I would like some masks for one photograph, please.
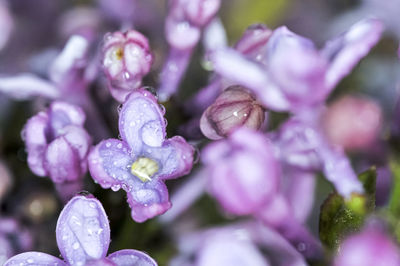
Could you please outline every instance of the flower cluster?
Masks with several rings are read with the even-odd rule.
[[[270,1],[170,0],[164,5],[158,1],[140,0],[102,0],[63,4],[53,0],[21,1],[0,0],[0,263],[5,266],[46,265],[67,265],[208,266],[220,265],[245,266],[331,265],[338,266],[400,265],[400,172],[399,153],[400,133],[399,66],[400,48],[393,42],[399,38],[398,15],[399,0],[378,1],[371,0],[356,4],[329,2],[316,5],[310,1]],[[262,24],[248,25],[253,21],[272,21],[271,17],[252,17],[266,12],[279,15],[273,19],[283,23],[275,28]]]
[[[5,266],[22,265],[55,265],[59,266],[68,265],[136,265],[157,266],[156,262],[145,253],[135,250],[126,249],[115,252],[106,257],[110,241],[110,229],[107,217],[103,207],[99,201],[90,195],[82,196],[73,197],[64,208],[58,219],[56,231],[57,237],[57,243],[61,254],[65,261],[42,252],[30,252],[22,253],[11,258],[4,264]]]

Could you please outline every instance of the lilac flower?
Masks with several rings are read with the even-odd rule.
[[[280,166],[274,154],[274,148],[267,138],[261,134],[243,127],[233,132],[228,139],[219,141],[211,144],[203,150],[203,161],[207,166],[209,170],[209,181],[210,191],[227,211],[237,215],[254,214],[269,202],[277,195],[280,181]]]
[[[379,20],[367,19],[356,24],[347,32],[332,40],[319,52],[311,41],[293,33],[284,26],[274,30],[267,43],[264,66],[246,58],[236,51],[228,48],[217,50],[211,57],[215,71],[235,83],[253,90],[265,107],[278,111],[289,110],[296,112],[313,105],[322,103],[340,80],[349,73],[358,62],[378,41],[383,28],[382,24]]]
[[[272,32],[269,28],[262,24],[255,24],[248,27],[242,37],[238,41],[234,47],[234,49],[242,54],[247,58],[264,64],[266,44],[271,36]],[[213,77],[210,83],[205,87],[199,90],[193,98],[187,103],[186,108],[189,113],[202,113],[206,108],[212,104],[212,103],[223,90],[229,82],[221,76],[218,75]],[[221,50],[224,47],[218,46]],[[212,52],[210,52],[211,56]]]
[[[141,84],[142,77],[146,75],[150,70],[153,61],[153,57],[150,51],[148,40],[144,35],[134,30],[130,30],[124,33],[118,32],[110,33],[106,35],[103,47],[103,67],[108,79],[108,86],[113,97],[118,101],[123,102],[128,94],[134,89],[138,88]]]
[[[211,139],[220,139],[226,136],[238,127],[245,126],[256,130],[260,128],[264,121],[265,117],[265,110],[255,99],[250,93],[240,86],[231,86],[222,93],[211,106],[209,106],[203,114],[200,123],[200,129],[205,136]]]
[[[393,241],[381,231],[375,228],[367,228],[361,232],[345,239],[339,248],[338,254],[334,261],[334,266],[356,266],[360,265],[367,266],[396,266],[400,265],[400,256],[399,249]]]
[[[0,91],[13,98],[19,100],[25,100],[37,96],[41,96],[50,99],[54,99],[61,98],[76,102],[82,101],[82,93],[88,82],[85,77],[85,69],[87,61],[89,42],[84,37],[77,35],[73,35],[68,41],[63,49],[54,60],[51,64],[48,70],[49,80],[45,80],[40,77],[30,73],[24,73],[13,76],[0,76]],[[71,93],[73,89],[75,93]]]
[[[352,168],[349,160],[344,153],[343,148],[339,146],[335,146],[329,143],[318,125],[319,120],[312,118],[307,121],[302,119],[292,118],[283,124],[276,135],[275,142],[279,151],[279,159],[289,166],[308,171],[313,171],[322,170],[329,181],[333,183],[338,192],[345,197],[349,197],[353,192],[358,193],[364,192],[362,186]],[[319,111],[315,110],[313,115],[318,115]]]
[[[300,253],[287,242],[282,236],[272,229],[265,227],[259,223],[255,222],[246,222],[238,224],[233,224],[223,227],[209,228],[204,230],[187,233],[178,238],[178,243],[179,255],[174,258],[169,265],[174,266],[184,265],[191,266],[195,265],[202,266],[209,265],[256,266],[261,266],[274,265],[278,266],[297,265],[307,265]],[[267,251],[268,257],[262,254],[259,248]]]
[[[331,104],[322,116],[323,131],[331,143],[338,145],[347,150],[350,150],[368,148],[377,138],[381,127],[382,117],[382,112],[380,107],[373,101],[365,98],[348,96],[340,99]]]
[[[32,239],[31,234],[27,230],[20,226],[16,220],[12,218],[8,218],[2,217],[0,220],[0,264],[3,266],[7,259],[18,252],[29,250],[32,246]]]
[[[87,162],[86,160],[91,142],[91,138],[83,127],[85,120],[85,115],[81,108],[64,102],[54,101],[50,106],[46,112],[41,112],[29,119],[24,128],[22,135],[25,142],[28,155],[28,164],[31,170],[38,176],[49,176],[55,183],[76,182],[87,172]]]
[[[160,75],[161,81],[161,86],[158,91],[161,101],[167,101],[169,97],[175,93],[177,89],[191,57],[194,48],[200,40],[202,28],[206,26],[215,16],[220,6],[220,0],[169,0],[169,12],[167,16],[165,26],[166,38],[170,47],[170,52]]]
[[[145,253],[135,250],[121,250],[111,254],[106,259],[106,256],[110,242],[110,232],[109,223],[103,207],[99,201],[91,196],[76,196],[69,201],[62,211],[58,219],[56,230],[57,245],[65,262],[53,256],[40,252],[28,252],[17,255],[9,259],[4,266],[23,265],[37,265],[41,266],[50,265],[107,265],[139,265],[154,266],[158,264]]]
[[[188,173],[192,169],[194,148],[181,137],[176,136],[166,140],[166,122],[163,117],[164,111],[158,104],[156,98],[149,92],[140,88],[129,95],[120,112],[119,129],[122,140],[110,139],[102,141],[89,153],[89,167],[92,177],[104,188],[111,188],[116,191],[122,187],[128,194],[128,202],[132,210],[131,214],[133,219],[139,223],[167,211],[171,206],[168,197],[168,192],[163,180],[179,177]]]
[[[0,1],[0,52],[4,46],[7,44],[8,40],[9,39],[14,27],[14,22],[12,17],[10,13],[6,2],[4,1]]]

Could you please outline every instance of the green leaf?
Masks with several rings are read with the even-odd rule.
[[[390,166],[392,173],[392,189],[391,194],[389,200],[388,209],[391,215],[392,215],[396,218],[400,218],[400,164],[399,160],[391,160],[390,162]]]
[[[365,195],[353,194],[350,199],[346,200],[336,192],[329,195],[321,207],[319,226],[319,234],[321,241],[330,249],[335,251],[343,238],[350,233],[357,232],[361,227],[367,214],[375,210],[375,192],[376,170],[374,167],[359,175],[359,179],[363,183]]]

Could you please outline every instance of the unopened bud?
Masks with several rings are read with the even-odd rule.
[[[382,112],[379,106],[375,102],[368,99],[351,96],[346,96],[330,105],[322,118],[323,126],[327,138],[333,143],[341,146],[347,150],[361,149],[366,148],[375,141],[379,133],[381,126]]]
[[[265,117],[265,110],[247,90],[239,86],[231,86],[222,93],[211,106],[209,106],[203,114],[200,123],[200,129],[205,136],[211,139],[220,139],[228,135],[235,129],[244,126],[256,130],[260,128],[264,121]]]

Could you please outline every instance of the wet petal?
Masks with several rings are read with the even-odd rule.
[[[131,208],[131,215],[133,219],[137,222],[143,222],[158,215],[162,214],[170,208],[171,204],[168,199],[168,191],[164,183],[160,181],[151,181],[153,182],[143,183],[141,187],[137,186],[133,187],[131,192],[127,194],[128,198],[128,202]]]
[[[24,139],[28,155],[28,164],[32,172],[40,176],[46,176],[46,171],[43,166],[44,156],[45,150],[47,145],[46,134],[48,119],[48,115],[44,112],[40,112],[35,116],[29,119],[22,132],[22,138]]]
[[[5,266],[67,266],[67,264],[61,260],[53,256],[40,252],[27,252],[15,256],[9,259],[4,265]]]
[[[91,196],[76,196],[69,201],[60,214],[57,224],[56,233],[58,246],[62,255],[70,265],[84,265],[87,260],[91,260],[104,258],[108,250],[110,239],[110,232],[109,223],[103,207],[99,201]]]
[[[166,125],[164,121],[164,112],[160,107],[155,97],[149,92],[143,89],[131,93],[124,104],[120,113],[119,124],[119,131],[123,140],[126,141],[134,152],[140,152],[144,143],[149,146],[154,147],[160,147],[162,144],[166,135],[165,129]]]
[[[383,30],[383,24],[380,20],[374,19],[365,19],[355,24],[346,32],[337,38],[329,41],[323,49],[322,54],[331,62],[325,78],[326,86],[331,89],[335,87],[340,80],[345,76],[349,74],[352,70],[363,57],[367,55],[372,48],[379,40]]]
[[[130,154],[130,149],[125,142],[114,139],[109,139],[101,142],[91,150],[88,159],[89,169],[93,179],[97,182],[104,188],[120,186],[122,182],[126,181],[132,177],[130,170],[133,160],[133,155]]]
[[[44,167],[47,173],[50,177],[55,183],[61,183],[70,181],[74,181],[80,178],[82,174],[81,169],[81,161],[77,150],[74,149],[68,142],[65,137],[59,137],[49,144],[46,151],[44,155]]]
[[[180,136],[176,136],[169,139],[164,142],[162,148],[145,149],[144,154],[150,158],[155,159],[159,164],[160,169],[157,174],[158,179],[169,179],[176,178],[189,173],[192,168],[193,164],[194,154],[194,148],[189,144]]]
[[[24,73],[16,76],[6,77],[0,77],[0,92],[4,93],[10,97],[19,100],[26,100],[36,96],[41,96],[52,99],[59,97],[60,93],[55,85],[36,76],[28,73]]]
[[[118,266],[130,266],[134,265],[141,266],[157,266],[157,264],[150,256],[143,252],[135,250],[130,249],[126,249],[124,250],[120,250],[109,255],[108,258],[114,262]]]

